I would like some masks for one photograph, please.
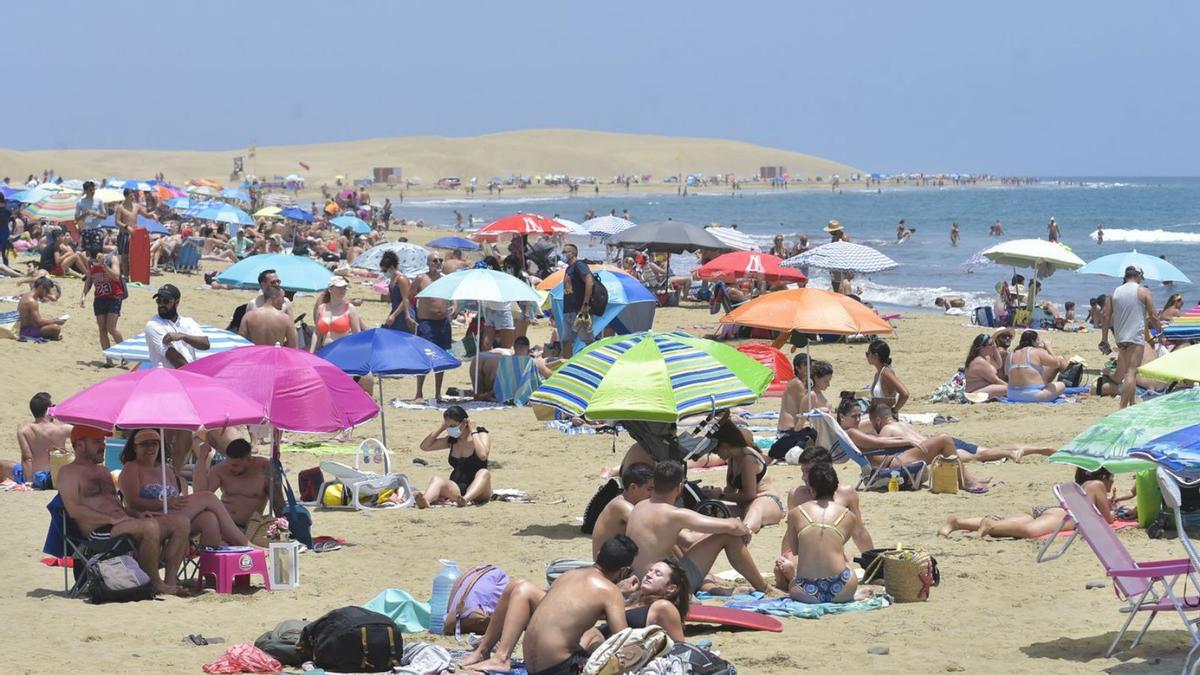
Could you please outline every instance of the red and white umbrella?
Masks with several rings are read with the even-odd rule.
[[[764,253],[740,251],[721,255],[697,269],[697,275],[700,280],[729,282],[742,279],[764,280],[771,283],[784,282],[799,282],[808,279],[799,269],[781,267],[782,258]]]
[[[479,241],[493,241],[506,234],[519,235],[569,233],[570,228],[554,219],[535,214],[519,213],[499,219],[493,222],[476,232],[472,237]]]

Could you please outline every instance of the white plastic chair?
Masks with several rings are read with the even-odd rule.
[[[361,499],[364,494],[368,496],[379,493],[386,489],[403,490],[406,499],[399,506],[410,507],[415,505],[414,491],[407,475],[400,473],[392,473],[390,452],[378,439],[367,439],[362,442],[355,454],[354,467],[331,460],[321,461],[319,465],[323,473],[332,477],[324,481],[318,491],[319,498],[324,495],[328,486],[341,484],[344,492],[349,491],[350,495],[349,504],[336,506],[320,505],[325,509],[334,509],[359,510],[363,508]],[[362,467],[373,462],[381,466],[382,472],[365,471]]]

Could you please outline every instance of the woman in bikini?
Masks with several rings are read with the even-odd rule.
[[[1159,314],[1159,321],[1164,322],[1173,320],[1179,317],[1183,312],[1183,299],[1182,295],[1178,293],[1173,293],[1167,300]]]
[[[964,368],[965,380],[965,392],[970,393],[982,392],[991,399],[1007,395],[1008,384],[1000,374],[1002,359],[999,353],[999,349],[993,336],[980,333],[973,341],[969,349]]]
[[[417,491],[414,496],[418,508],[425,508],[440,501],[450,501],[461,507],[474,503],[485,503],[492,497],[491,474],[487,467],[491,448],[490,435],[486,428],[474,425],[462,406],[452,405],[444,411],[442,424],[421,441],[420,449],[425,452],[449,450],[448,460],[452,470],[449,479],[434,475],[424,492]]]
[[[854,599],[858,583],[857,577],[846,561],[845,544],[859,525],[855,513],[833,501],[838,488],[837,472],[830,463],[818,463],[808,471],[808,484],[813,492],[814,499],[792,509],[787,516],[787,527],[781,547],[781,557],[794,562],[793,577],[789,584],[789,597],[795,601],[813,604],[850,601]]]
[[[875,340],[869,344],[866,353],[866,361],[876,370],[870,390],[872,403],[879,401],[883,401],[889,404],[897,415],[909,398],[909,392],[896,373],[892,366],[892,361],[890,355],[890,347],[884,340]]]
[[[1062,526],[1065,532],[1074,529],[1074,522],[1063,523],[1067,512],[1059,505],[1034,506],[1029,512],[1005,517],[995,515],[967,518],[950,516],[938,532],[939,536],[948,537],[956,531],[967,531],[971,537],[982,537],[986,536],[1031,539],[1051,534]],[[1074,482],[1083,488],[1085,494],[1100,514],[1110,525],[1117,517],[1117,504],[1133,497],[1132,493],[1117,497],[1113,489],[1114,479],[1112,474],[1103,468],[1090,472],[1080,468],[1075,471]]]
[[[230,516],[225,506],[211,491],[198,491],[188,494],[186,483],[179,478],[171,466],[165,468],[166,482],[164,486],[159,432],[154,429],[138,429],[129,437],[120,456],[123,465],[118,481],[126,506],[135,513],[162,514],[162,495],[166,493],[168,510],[186,515],[191,521],[193,534],[199,534],[201,546],[218,547],[223,545],[248,546],[252,544]]]
[[[327,343],[363,330],[361,320],[356,307],[347,300],[348,282],[345,277],[334,274],[329,281],[326,301],[317,305],[314,315],[316,335],[311,347],[311,352],[316,353]]]
[[[1063,394],[1065,387],[1063,383],[1047,377],[1047,369],[1051,369],[1052,373],[1062,369],[1066,364],[1066,360],[1050,351],[1048,343],[1040,341],[1037,331],[1027,330],[1021,334],[1017,349],[1012,354],[1008,369],[1008,382],[1006,393],[1008,400],[1016,402],[1045,402],[1054,400]]]
[[[753,437],[749,432],[736,426],[725,413],[714,432],[718,445],[714,451],[726,464],[726,482],[723,489],[715,486],[706,486],[702,489],[706,497],[734,502],[742,515],[742,519],[751,533],[756,533],[765,525],[772,525],[781,521],[784,516],[783,500],[771,487],[766,477],[768,461],[753,445]]]
[[[499,600],[485,633],[473,652],[457,663],[458,667],[477,672],[508,672],[513,651],[533,612],[547,592],[536,584],[524,579],[513,579],[506,587]],[[651,625],[662,627],[671,639],[677,642],[685,641],[684,622],[688,610],[691,594],[686,571],[673,560],[664,560],[652,565],[643,576],[627,604],[626,619],[629,628],[644,628]],[[604,640],[605,634],[601,628],[595,628],[585,633],[579,643],[591,652]]]

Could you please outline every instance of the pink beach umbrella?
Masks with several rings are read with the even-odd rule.
[[[156,368],[138,370],[104,380],[72,396],[52,408],[52,414],[61,421],[90,426],[106,430],[151,428],[196,431],[264,422],[266,411],[262,404],[205,375],[174,369]],[[166,484],[166,464],[165,441],[160,433],[160,450],[162,457],[163,484]],[[167,510],[166,493],[163,489],[163,512]]]
[[[299,432],[332,432],[346,430],[375,417],[379,412],[379,407],[352,378],[327,361],[302,350],[278,346],[244,346],[199,360],[185,366],[185,371],[207,375],[265,406],[267,419],[276,429]]]

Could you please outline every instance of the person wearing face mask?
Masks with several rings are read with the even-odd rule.
[[[491,474],[487,467],[491,446],[490,435],[486,428],[474,425],[462,407],[455,405],[446,408],[441,425],[422,440],[419,447],[423,451],[449,450],[448,461],[452,469],[449,479],[434,475],[424,492],[415,492],[414,498],[418,508],[426,508],[431,504],[441,501],[450,501],[461,507],[490,500],[492,495]]]

